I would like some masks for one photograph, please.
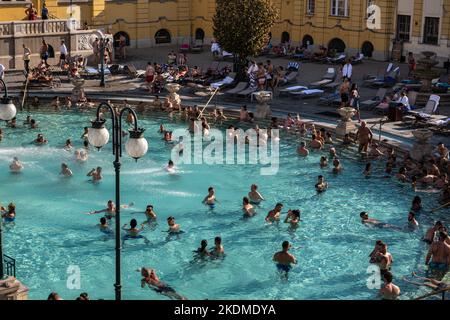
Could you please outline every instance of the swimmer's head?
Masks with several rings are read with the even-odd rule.
[[[206,248],[208,244],[206,239],[203,239],[201,242],[201,246],[202,248]]]
[[[291,246],[289,242],[290,241],[283,241],[282,246],[283,250],[288,250]]]
[[[14,203],[9,203],[8,206],[8,211],[11,211],[9,212],[14,211],[15,211],[16,207]]]
[[[169,160],[168,164],[169,166],[173,166],[174,164],[172,160]]]
[[[61,166],[62,169],[67,169],[68,167],[66,163],[62,163]]]
[[[137,226],[137,222],[136,219],[132,219],[130,222],[130,226],[131,228],[135,228]]]
[[[146,209],[149,210],[153,210],[153,205],[147,205]]]
[[[107,203],[108,208],[112,208],[114,205],[113,201],[111,200],[110,199]]]
[[[102,169],[102,167],[97,167],[96,171],[98,172],[96,173],[101,173]]]
[[[300,210],[296,209],[294,210],[292,210],[291,213],[294,217],[298,219],[299,217],[300,219]]]
[[[14,157],[13,160],[15,161],[19,161],[18,157]]]
[[[208,190],[209,193],[214,193],[214,188],[213,187],[209,187]]]
[[[305,142],[301,142],[300,145],[303,149],[306,145],[306,143]]]
[[[243,204],[245,205],[249,204],[249,199],[247,197],[243,197]]]
[[[173,216],[169,216],[167,219],[167,221],[169,225],[173,225],[175,222],[175,218]]]
[[[386,271],[383,276],[385,281],[387,284],[392,283],[393,279],[393,276],[391,272],[387,271]]]
[[[256,184],[252,184],[251,186],[251,190],[254,191],[255,191],[259,188],[258,187]]]
[[[410,211],[408,215],[408,221],[413,221],[415,218],[415,213],[411,211]]]
[[[101,225],[106,225],[107,223],[107,219],[104,217],[100,218],[100,221]]]
[[[216,245],[220,245],[222,241],[221,237],[217,236],[216,238],[215,236],[215,243]]]
[[[369,217],[368,213],[366,212],[361,212],[360,215],[360,217],[364,220],[368,219]]]

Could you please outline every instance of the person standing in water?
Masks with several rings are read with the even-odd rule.
[[[248,198],[246,197],[244,197],[243,200],[243,206],[242,208],[244,215],[245,218],[252,217],[256,214],[256,213],[253,206],[250,203]]]
[[[283,209],[283,204],[279,203],[277,203],[274,209],[270,211],[269,212],[265,219],[266,222],[278,222],[280,218],[282,207]]]
[[[383,274],[384,285],[379,291],[379,295],[381,296],[383,300],[395,300],[400,295],[401,291],[399,287],[394,284],[393,283],[393,276],[391,272],[387,271]]]
[[[73,176],[73,173],[72,172],[66,163],[62,163],[61,166],[61,170],[60,175],[63,175],[65,177],[69,177]]]
[[[176,224],[175,219],[173,216],[171,216],[167,218],[167,221],[169,228],[167,232],[170,234],[176,234],[181,233],[180,226],[179,224]]]
[[[284,273],[287,279],[288,273],[292,268],[292,264],[297,264],[297,260],[294,255],[293,255],[288,252],[291,247],[291,245],[288,241],[284,241],[282,244],[282,250],[278,252],[275,253],[273,257],[273,261],[276,262],[276,266],[280,273]]]
[[[12,162],[11,163],[9,167],[12,173],[17,173],[23,170],[23,164],[19,161],[18,157],[14,157]]]
[[[248,197],[249,199],[251,204],[255,204],[256,205],[260,204],[261,201],[265,200],[263,196],[257,191],[258,187],[256,184],[253,184],[252,183],[250,192],[248,193]]]
[[[92,181],[95,182],[97,182],[101,180],[102,178],[102,168],[100,167],[95,168],[90,171],[87,175],[87,176],[92,177]]]
[[[210,255],[216,257],[224,256],[225,252],[224,253],[224,248],[222,244],[222,240],[221,237],[217,236],[216,238],[215,236],[215,246],[213,250],[211,250]]]
[[[207,205],[212,209],[216,208],[215,207],[215,202],[217,201],[215,195],[215,191],[213,187],[209,187],[208,190],[208,194],[204,199],[202,202],[203,204]]]

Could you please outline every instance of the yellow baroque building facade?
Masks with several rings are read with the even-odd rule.
[[[436,52],[441,60],[446,61],[450,53],[450,0],[272,0],[279,11],[279,18],[271,32],[273,44],[288,42],[295,47],[302,44],[319,45],[344,50],[350,54],[361,52],[376,59],[385,60],[390,59],[394,40],[401,40],[403,44],[403,57],[410,51],[417,53],[427,50]],[[33,1],[39,15],[44,1],[53,19],[66,19],[71,16],[79,20],[81,25],[87,24],[91,29],[102,29],[117,36],[124,34],[130,46],[139,48],[171,44],[179,44],[200,39],[208,43],[213,39],[212,18],[215,12],[215,0],[33,0],[0,0],[0,21],[25,19],[24,8]]]

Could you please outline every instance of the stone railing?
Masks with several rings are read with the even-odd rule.
[[[65,33],[69,31],[67,20],[36,20],[34,21],[24,21],[4,22],[0,22],[0,36],[13,36],[14,34],[29,35],[33,35],[49,33]]]

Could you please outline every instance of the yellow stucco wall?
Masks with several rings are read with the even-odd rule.
[[[212,19],[215,9],[215,0],[170,0],[162,2],[158,0],[119,0],[115,1],[93,0],[87,3],[81,3],[74,0],[74,4],[79,7],[81,23],[87,22],[91,27],[103,28],[113,33],[121,31],[126,32],[129,36],[133,46],[141,46],[151,45],[155,34],[158,30],[163,28],[169,30],[173,41],[178,42],[187,37],[194,37],[196,28],[204,29],[206,39],[212,39]],[[312,16],[307,14],[307,0],[272,0],[280,13],[280,17],[272,30],[274,44],[281,39],[281,35],[284,31],[289,33],[292,45],[298,46],[305,35],[310,35],[314,40],[314,44],[328,46],[329,41],[334,38],[340,38],[345,42],[346,48],[357,52],[365,41],[371,42],[378,53],[385,54],[389,52],[392,38],[395,31],[395,27],[397,11],[397,0],[376,0],[375,4],[381,8],[382,30],[368,30],[366,26],[366,10],[367,0],[350,0],[349,17],[335,17],[331,15],[331,0],[315,0],[315,12]],[[422,13],[424,0],[412,0],[414,4],[414,10],[411,34],[418,38],[423,31]],[[1,8],[0,20],[20,20],[24,18],[24,6],[2,4]],[[57,0],[45,0],[51,14],[61,19],[68,18],[68,3],[62,3]],[[441,37],[447,39],[450,35],[450,0],[443,0],[443,5],[447,10],[442,18]],[[37,7],[41,8],[43,0],[33,0]]]

